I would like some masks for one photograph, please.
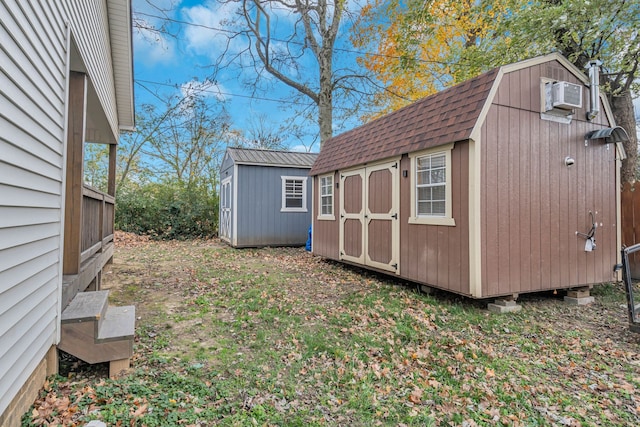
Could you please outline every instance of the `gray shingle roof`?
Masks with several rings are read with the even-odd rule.
[[[236,148],[230,147],[226,150],[236,164],[246,164],[268,166],[311,168],[318,155],[317,153],[296,152],[276,150],[237,148]]]

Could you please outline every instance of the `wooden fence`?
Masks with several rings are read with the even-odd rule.
[[[636,243],[640,243],[640,225],[638,227],[634,224],[640,224],[640,181],[636,183],[624,183],[621,196],[621,208],[622,246],[630,246]],[[640,254],[633,254],[629,256],[631,275],[634,279],[640,279]]]

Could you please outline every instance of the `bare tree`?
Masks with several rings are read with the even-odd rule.
[[[370,82],[353,60],[347,61],[350,65],[335,68],[338,51],[345,52],[335,46],[341,40],[341,27],[347,25],[350,12],[347,8],[347,2],[343,0],[228,0],[225,4],[238,4],[238,16],[226,23],[231,30],[225,34],[229,40],[217,67],[237,66],[254,69],[254,78],[246,82],[257,91],[261,83],[269,83],[268,74],[293,89],[297,95],[293,101],[306,100],[312,108],[304,107],[298,109],[297,118],[311,118],[318,124],[320,144],[332,136],[335,126],[336,110],[335,103],[338,98],[343,105],[353,106],[339,109],[343,117],[354,115],[361,98],[369,95],[367,88]],[[232,49],[233,44],[238,44],[238,38],[247,42],[242,52]],[[348,40],[347,34],[342,39]]]
[[[230,120],[225,110],[221,108],[217,110],[208,105],[202,97],[195,97],[182,104],[180,109],[168,117],[162,128],[162,132],[149,139],[149,145],[144,149],[144,153],[152,159],[151,163],[156,175],[188,185],[196,181],[203,176],[213,176],[212,172],[217,170],[218,164],[226,145],[224,139],[227,132],[230,128]]]
[[[168,95],[155,94],[158,103],[139,106],[136,121],[136,131],[122,136],[119,144],[117,184],[118,188],[126,186],[133,175],[139,182],[150,176],[163,177],[180,182],[189,183],[200,174],[211,176],[213,170],[217,171],[218,161],[224,150],[226,135],[230,128],[230,120],[221,102],[207,102],[206,93],[211,82],[193,82],[183,86],[183,91]]]
[[[277,128],[270,124],[268,117],[264,114],[260,114],[251,118],[248,123],[248,126],[245,132],[245,145],[255,148],[266,149],[285,149],[284,145],[285,139],[283,135],[286,130],[281,127]]]

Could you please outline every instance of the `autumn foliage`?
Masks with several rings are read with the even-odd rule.
[[[389,1],[376,0],[363,8],[352,37],[355,46],[373,52],[361,58],[361,65],[373,72],[385,89],[376,95],[374,102],[380,112],[370,118],[395,110],[413,101],[473,77],[491,67],[495,60],[490,58],[492,49],[487,46],[495,42],[496,31],[510,9],[513,0],[429,0]],[[502,37],[501,43],[509,40]]]

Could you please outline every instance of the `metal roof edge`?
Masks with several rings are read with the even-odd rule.
[[[306,169],[311,169],[313,165],[301,165],[281,164],[265,163],[257,162],[235,161],[233,162],[237,165],[250,166],[277,167],[285,168]]]

